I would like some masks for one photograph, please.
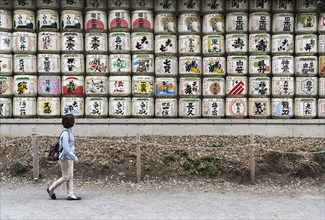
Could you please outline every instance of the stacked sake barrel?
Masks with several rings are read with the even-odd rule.
[[[132,40],[131,44],[132,56],[132,95],[132,117],[137,117],[146,118],[154,116],[154,67],[154,43],[155,43],[153,31],[154,31],[153,10],[153,1],[149,0],[140,1],[132,0],[132,12],[131,16],[132,30],[131,38]]]
[[[123,117],[131,117],[131,75],[131,56],[130,54],[131,50],[130,29],[131,31],[130,10],[130,6],[131,2],[127,1],[116,1],[112,0],[108,2],[108,7],[109,9],[108,14],[109,41],[109,70],[110,74],[109,79],[109,116],[114,118]]]
[[[37,65],[36,61],[37,45],[37,36],[36,31],[41,27],[36,22],[35,12],[36,8],[35,2],[30,1],[28,5],[19,5],[15,0],[13,7],[13,40],[12,44],[13,56],[13,67],[14,75],[13,92],[15,97],[13,99],[13,117],[35,117],[36,113],[37,79]]]
[[[178,113],[177,91],[178,62],[177,52],[178,52],[176,32],[177,34],[176,15],[177,1],[175,0],[168,2],[161,0],[155,2],[154,8],[155,14],[155,25],[154,29],[155,35],[155,95],[155,116],[161,118],[166,118],[177,117]]]
[[[319,16],[318,28],[319,34],[318,46],[319,62],[319,70],[318,70],[320,78],[319,79],[319,85],[318,90],[319,88],[319,94],[318,92],[319,98],[317,103],[318,107],[317,109],[318,117],[321,118],[325,118],[325,13],[320,13]],[[325,7],[324,5],[323,8]]]
[[[247,55],[248,53],[248,21],[249,17],[247,12],[249,8],[248,5],[248,1],[243,1],[235,3],[231,1],[226,1],[226,8],[227,12],[226,19],[226,35],[225,39],[227,58],[226,97],[227,96],[225,103],[226,117],[233,118],[245,118],[247,115],[247,93],[248,88],[247,84],[248,72],[248,65],[249,59]]]
[[[0,66],[0,118],[4,118],[11,117],[13,109],[12,105],[13,87],[13,67],[12,44],[12,14],[11,12],[12,2],[8,1],[1,7],[0,12],[1,21],[0,24]]]
[[[108,48],[107,24],[108,20],[107,15],[107,2],[103,1],[96,3],[93,1],[88,1],[85,7],[84,20],[85,32],[85,37],[86,71],[87,75],[85,78],[85,91],[86,95],[85,102],[85,116],[95,118],[104,118],[108,116],[108,86],[109,60],[107,52]]]
[[[180,0],[178,3],[178,9],[179,15],[178,24],[179,42],[178,40],[179,52],[179,97],[180,95],[179,104],[179,117],[194,118],[201,117],[201,109],[202,82],[201,78],[202,74],[201,40],[201,27],[200,8],[201,0],[190,1]]]
[[[38,1],[37,4],[36,19],[36,23],[38,35],[37,42],[37,60],[38,84],[37,113],[38,117],[59,117],[61,114],[60,104],[61,86],[61,58],[60,54],[61,50],[61,46],[60,21],[59,15],[60,1],[55,1],[51,4],[48,2]]]
[[[208,1],[203,1],[201,4],[201,11],[203,15],[202,32],[203,33],[202,44],[203,63],[202,70],[203,75],[202,90],[203,99],[202,100],[202,116],[212,118],[220,118],[225,116],[224,106],[225,90],[226,62],[224,55],[225,52],[224,39],[225,28],[224,13],[225,6],[223,1],[217,1],[215,5]]]

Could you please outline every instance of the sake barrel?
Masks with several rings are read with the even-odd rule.
[[[38,73],[41,74],[59,74],[61,70],[61,62],[60,55],[58,54],[39,54],[37,55],[38,69]]]
[[[317,1],[300,0],[296,0],[298,1],[295,1],[296,11],[300,12],[301,11],[316,11],[317,9]]]
[[[13,5],[13,1],[11,0],[3,0],[0,2],[0,6],[2,9],[11,10]]]
[[[249,77],[249,96],[252,97],[269,97],[271,94],[271,82],[270,77]]]
[[[325,98],[325,78],[320,78],[318,79],[319,83],[318,90],[319,88],[319,94],[318,92],[319,97],[324,98]]]
[[[62,54],[61,59],[61,70],[63,75],[80,75],[84,74],[85,65],[84,56],[83,54]]]
[[[87,10],[106,10],[107,8],[107,1],[89,0],[84,0],[84,9]]]
[[[320,77],[325,77],[325,56],[319,56],[319,73]]]
[[[61,9],[64,10],[82,10],[83,8],[83,0],[61,0]]]
[[[131,109],[132,106],[130,97],[110,97],[109,100],[109,116],[113,118],[126,118],[131,117],[132,110]]]
[[[231,55],[234,54],[246,54],[248,51],[248,39],[247,34],[227,34],[226,37],[226,53]]]
[[[318,28],[318,32],[320,33],[324,33],[325,31],[325,13],[319,13],[319,17]]]
[[[88,96],[107,96],[108,94],[108,77],[106,76],[86,76],[85,79],[85,94]]]
[[[317,111],[318,113],[318,117],[321,118],[325,118],[325,99],[318,99],[318,109],[317,107],[318,111]]]
[[[38,31],[59,31],[59,14],[57,10],[46,9],[42,9],[37,11],[37,15],[36,19],[37,23],[37,27]]]
[[[160,76],[175,77],[178,75],[178,58],[175,56],[160,56],[155,58],[155,72],[154,72],[156,76]]]
[[[86,64],[85,62],[86,69],[86,73],[89,75],[96,75],[103,76],[108,75],[109,71],[109,60],[108,55],[96,54],[88,54],[86,57]]]
[[[84,40],[83,35],[82,33],[74,32],[65,32],[61,33],[61,49],[62,53],[82,53],[84,50]]]
[[[271,28],[271,18],[270,13],[266,12],[254,12],[256,13],[251,13],[249,19],[249,27],[248,29],[250,33],[258,32],[261,33],[270,32]]]
[[[0,97],[9,97],[13,95],[13,77],[9,76],[1,76],[0,74]]]
[[[203,83],[202,88],[203,92],[202,92],[204,97],[224,97],[225,95],[225,80],[224,78],[212,77],[207,77],[203,78]]]
[[[41,53],[60,53],[61,45],[61,40],[60,33],[54,32],[39,32],[38,35],[38,52]]]
[[[270,75],[271,71],[271,59],[269,55],[257,55],[255,56],[249,56],[249,74],[252,76],[266,76]]]
[[[85,116],[91,118],[103,118],[107,117],[108,113],[108,98],[106,97],[86,97],[85,102]]]
[[[207,35],[203,37],[202,48],[202,52],[204,56],[222,56],[225,52],[224,39],[223,35]]]
[[[131,44],[130,33],[122,32],[113,32],[109,34],[109,52],[112,53],[130,53],[131,49]]]
[[[11,98],[0,98],[0,118],[8,118],[12,117],[12,113],[13,109],[12,100]]]
[[[271,103],[269,98],[249,98],[249,117],[252,118],[269,118],[271,115]]]
[[[135,74],[153,74],[154,72],[154,55],[152,54],[134,54],[132,57],[132,73]]]
[[[154,116],[154,99],[152,98],[133,97],[132,100],[132,115],[133,117],[146,118],[150,118]]]
[[[13,92],[15,96],[36,96],[37,94],[37,76],[31,75],[15,75],[14,78]]]
[[[85,14],[85,30],[88,32],[106,32],[107,30],[107,13],[104,11],[94,10],[90,10],[92,11],[87,11]]]
[[[294,111],[295,118],[300,118],[307,119],[316,118],[317,114],[317,105],[316,98],[295,98],[294,103],[295,108]]]
[[[271,1],[267,0],[250,0],[249,7],[250,11],[270,11],[271,9]]]
[[[13,17],[13,30],[16,31],[21,31],[34,32],[35,30],[36,23],[35,22],[35,16],[34,11],[30,10],[14,10]]]
[[[321,35],[319,35],[318,38],[318,52],[320,55],[324,55],[325,53],[325,34]]]
[[[131,77],[129,76],[109,76],[109,95],[112,96],[130,96],[131,94]]]
[[[13,71],[13,56],[10,54],[0,54],[0,75],[12,75]]]
[[[294,77],[273,77],[272,80],[272,93],[273,97],[286,98],[293,97],[294,95]]]
[[[298,13],[296,14],[295,23],[295,30],[296,34],[307,33],[316,33],[317,31],[317,25],[318,21],[317,17],[317,13],[313,12],[308,12],[304,13]]]
[[[201,104],[201,99],[199,98],[180,98],[179,101],[179,117],[184,118],[197,118],[201,117],[202,114],[201,113],[202,109]]]
[[[177,99],[175,98],[157,98],[155,101],[155,117],[160,118],[176,118],[178,114],[178,106]]]
[[[188,12],[200,12],[200,10],[201,0],[179,0],[178,3],[178,12],[183,12],[181,13]]]
[[[155,38],[155,54],[156,56],[163,55],[176,55],[178,51],[177,50],[177,39],[176,35],[169,35],[164,34],[166,35],[156,35]],[[184,36],[180,36],[180,38],[182,37]],[[194,44],[195,46],[195,43]]]
[[[158,97],[176,97],[177,95],[177,80],[176,78],[166,77],[156,77],[155,82],[155,96]]]
[[[272,3],[272,11],[275,12],[293,12],[295,8],[294,9],[294,5],[295,1],[289,1],[277,0],[273,0]]]
[[[82,32],[83,30],[83,19],[82,12],[78,10],[62,10],[60,19],[61,21],[61,31],[64,32],[70,32],[68,31],[75,32]]]
[[[86,53],[99,54],[106,54],[108,50],[108,41],[107,34],[105,33],[86,33],[85,38],[85,49]]]
[[[229,11],[246,11],[250,8],[248,7],[249,1],[240,1],[226,0],[226,10]]]
[[[295,53],[298,55],[312,55],[317,53],[317,47],[318,49],[317,42],[317,35],[315,34],[304,34],[300,35],[296,35],[295,46]]]
[[[18,118],[28,118],[35,117],[36,115],[36,98],[34,97],[14,97],[13,100],[13,117]]]
[[[252,54],[266,54],[270,53],[271,49],[271,39],[269,34],[266,34],[260,33],[258,34],[250,34],[249,37],[249,52]]]
[[[225,106],[226,112],[226,117],[229,118],[246,118],[247,116],[247,109],[248,105],[247,104],[247,98],[239,98],[241,97],[235,98],[228,98],[230,97],[226,98],[226,108]]]
[[[227,74],[230,75],[246,75],[248,72],[248,56],[236,55],[232,55],[227,57]]]
[[[109,71],[112,75],[117,74],[129,74],[131,71],[131,58],[129,54],[110,54],[109,57]]]
[[[132,94],[135,96],[142,96],[140,97],[147,96],[153,96],[154,94],[154,77],[152,76],[143,76],[133,75],[132,80]]]
[[[201,11],[203,14],[208,13],[213,13],[217,12],[220,13],[224,13],[225,7],[226,2],[223,0],[203,0],[201,3]]]
[[[202,74],[202,58],[199,56],[183,56],[179,57],[179,75],[182,76],[193,76],[193,75],[197,76]]]
[[[11,1],[13,5],[13,9],[20,9],[31,10],[35,10],[36,8],[36,1],[32,0],[13,0],[15,1],[9,0]]]
[[[240,33],[247,32],[248,28],[248,18],[247,13],[243,12],[235,12],[233,13],[228,13],[226,16],[226,32],[229,33]]]
[[[247,77],[243,76],[227,76],[226,79],[226,94],[227,96],[236,97],[243,97],[247,95],[248,91],[247,81]]]
[[[294,31],[294,24],[295,26],[294,19],[294,15],[291,13],[279,13],[273,15],[272,32],[275,33],[291,33],[291,35]]]
[[[1,8],[0,13],[0,18],[1,22],[0,23],[0,30],[3,31],[11,31],[13,26],[12,17],[12,12],[9,10],[2,10],[2,6]],[[1,1],[0,3],[1,5]]]
[[[224,99],[218,98],[204,98],[202,101],[202,116],[205,118],[223,118],[225,115],[225,103]]]
[[[82,96],[84,93],[84,77],[82,76],[62,76],[62,95],[65,96]]]
[[[201,39],[199,35],[183,35],[179,36],[179,44],[178,42],[179,47],[179,51],[178,51],[180,55],[199,55],[201,52]]]
[[[177,29],[176,20],[176,16],[171,13],[162,13],[160,14],[156,14],[155,19],[154,32],[157,34],[167,34],[171,33],[172,34],[176,34]]]
[[[32,75],[37,73],[37,68],[36,55],[24,54],[16,54],[13,56],[14,62],[13,60],[14,73],[19,75],[24,74],[30,74]]]
[[[132,53],[153,53],[154,51],[154,41],[153,34],[148,32],[136,32],[131,34],[131,49]]]
[[[203,34],[223,34],[225,31],[225,23],[224,16],[221,14],[213,13],[215,14],[208,14],[204,15],[203,20],[202,30]]]
[[[198,14],[194,13],[185,13],[180,15],[178,19],[178,33],[181,34],[200,34],[201,30],[200,17]]]
[[[153,1],[151,0],[131,0],[131,5],[132,9],[141,9],[152,10],[153,8]]]
[[[1,41],[0,47],[0,51],[2,54],[5,53],[11,53],[12,51],[12,33],[4,32],[0,32],[0,43]]]
[[[149,32],[154,30],[153,15],[152,11],[148,10],[144,10],[143,9],[139,10],[136,10],[132,11],[132,20],[131,18],[132,26],[132,31],[149,31]]]
[[[37,38],[36,33],[20,32],[14,32],[13,35],[13,44],[12,50],[13,48],[13,53],[35,54],[37,50]]]
[[[38,95],[43,96],[57,96],[61,95],[61,77],[59,76],[55,76],[49,75],[51,76],[39,76],[38,79]]]
[[[179,86],[179,95],[182,97],[197,97],[201,96],[202,92],[202,87],[201,78],[199,77],[180,77]]]
[[[277,54],[281,55],[286,55],[293,54],[294,50],[294,38],[292,34],[276,34],[272,35],[272,44],[271,42],[272,47],[272,51],[271,51],[273,55],[277,55]]]
[[[58,97],[38,97],[37,100],[37,116],[42,117],[59,117],[60,115],[60,98]]]
[[[39,9],[48,8],[58,10],[60,7],[60,0],[36,0],[38,10]]]
[[[154,12],[158,12],[165,13],[165,12],[176,13],[177,11],[177,0],[166,1],[164,0],[154,0]]]
[[[317,96],[318,88],[318,78],[316,77],[296,77],[295,80],[295,95],[298,97],[315,97]]]
[[[131,2],[126,0],[108,0],[107,3],[108,9],[129,9],[131,5]]]
[[[84,115],[84,98],[82,97],[62,97],[61,100],[61,115],[72,114],[76,117],[83,117]]]
[[[131,26],[129,10],[123,10],[119,9],[117,10],[113,10],[109,11],[108,23],[108,27],[110,31],[129,31]]]
[[[295,59],[295,72],[296,76],[316,76],[318,72],[318,61],[317,56],[296,56]]]
[[[204,57],[203,60],[203,76],[216,76],[221,77],[225,76],[226,72],[226,58],[224,57]]]
[[[284,56],[284,55],[282,56],[273,56],[272,59],[272,74],[275,76],[290,76],[294,75],[295,71],[295,66],[294,57],[289,55],[288,56]]]

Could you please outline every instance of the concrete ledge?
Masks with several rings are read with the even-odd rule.
[[[114,119],[110,118],[102,119],[90,119],[81,118],[76,120],[77,124],[73,129],[75,134],[79,136],[134,136],[138,133],[141,135],[248,135],[252,133],[256,135],[269,136],[302,137],[314,137],[325,138],[325,119],[156,119],[138,119],[134,118],[120,119]],[[38,133],[53,135],[58,135],[61,129],[61,119],[48,119],[33,118],[29,119],[0,119],[0,130],[1,136],[7,136],[11,137],[20,136],[28,136],[32,133],[32,128],[35,127]]]

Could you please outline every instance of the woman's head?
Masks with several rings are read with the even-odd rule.
[[[73,127],[75,123],[75,119],[73,114],[67,114],[63,116],[62,120],[62,124],[65,128],[69,128]]]

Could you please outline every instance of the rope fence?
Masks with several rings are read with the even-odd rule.
[[[156,148],[165,148],[172,149],[170,148],[178,149],[180,148],[205,150],[236,149],[245,149],[249,150],[249,166],[251,179],[251,183],[254,184],[256,180],[255,171],[255,150],[262,150],[268,152],[273,152],[278,153],[283,155],[288,154],[301,155],[305,155],[324,154],[325,151],[308,152],[296,151],[297,152],[289,151],[283,151],[272,149],[265,148],[262,144],[256,144],[255,141],[254,134],[249,134],[249,144],[242,145],[226,146],[220,146],[210,147],[212,146],[200,147],[179,145],[177,146],[169,144],[161,144],[157,143],[155,137],[153,142],[149,142],[141,141],[141,137],[138,133],[133,140],[119,140],[119,143],[123,144],[136,145],[136,175],[137,183],[141,183],[141,170],[142,164],[141,160],[142,148],[144,147],[153,146]],[[39,179],[39,138],[44,136],[49,137],[54,137],[58,139],[58,136],[44,133],[36,132],[34,127],[32,129],[31,138],[31,142],[33,149],[33,174],[34,180]],[[117,140],[108,139],[104,140],[86,137],[78,137],[77,135],[78,141],[83,140],[100,142],[104,142],[106,144]]]

